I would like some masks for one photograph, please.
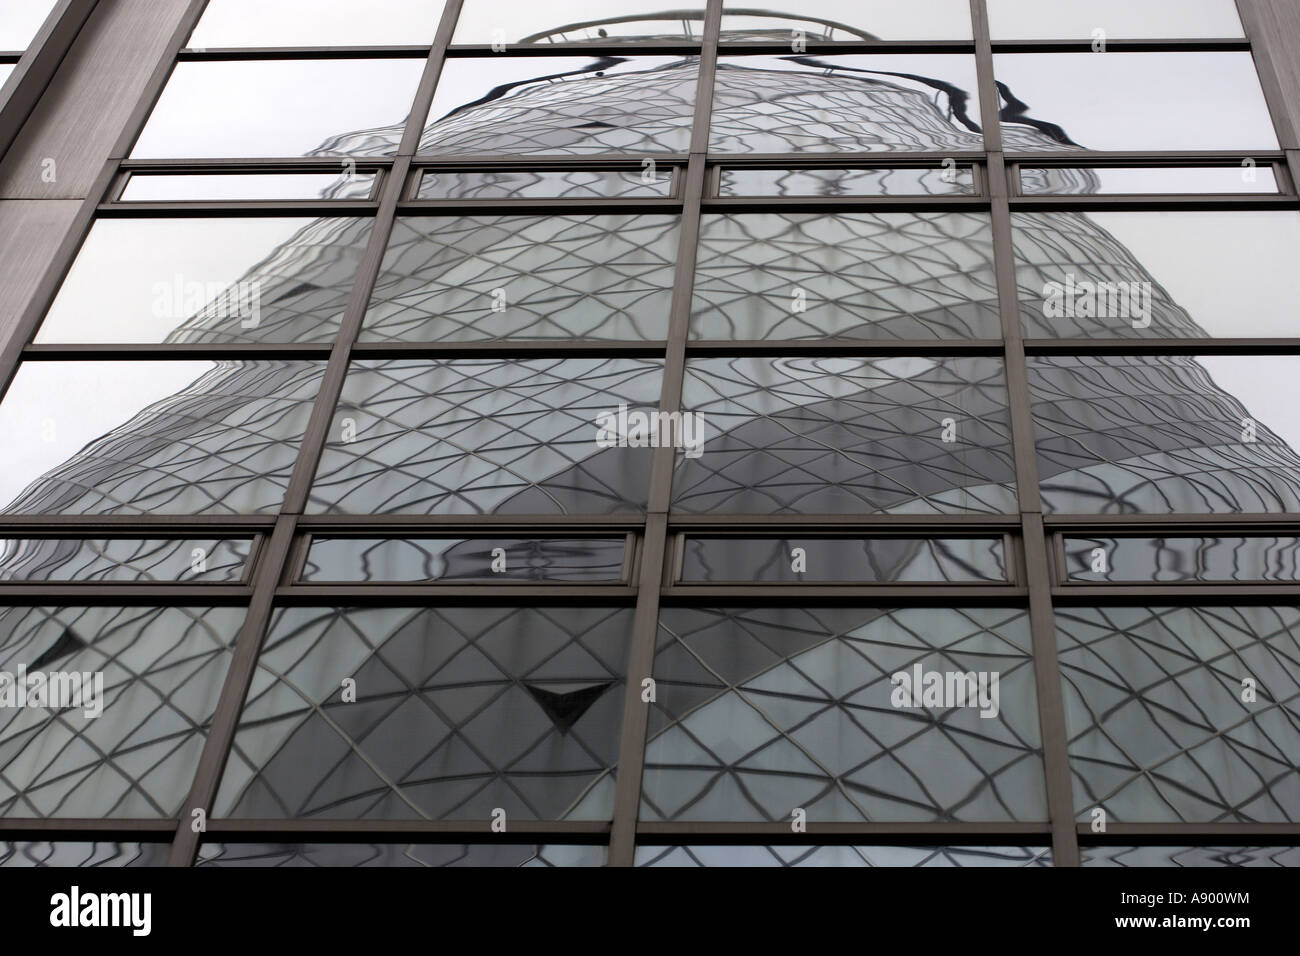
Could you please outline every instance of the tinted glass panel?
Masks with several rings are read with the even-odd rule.
[[[1222,38],[1243,36],[1242,29],[1233,0],[1107,0],[987,0],[991,34],[994,40],[1073,39],[1092,41],[1095,30],[1103,30],[1106,39],[1149,38]]]
[[[1293,512],[1300,510],[1300,431],[1293,411],[1300,402],[1300,359],[1274,356],[1129,356],[1030,358],[1029,375],[1037,437],[1038,465],[1045,511],[1065,513],[1150,514]]]
[[[975,192],[970,166],[953,166],[947,169],[901,167],[868,169],[830,168],[812,169],[761,169],[725,168],[720,172],[719,191],[720,196],[812,196],[817,197],[911,195],[971,195]]]
[[[191,361],[61,362],[24,362],[0,407],[0,453],[7,465],[0,472],[0,500],[4,513],[171,514],[275,512],[282,500],[324,368],[324,362],[288,361]]]
[[[675,509],[694,513],[805,514],[924,513],[1006,513],[1015,510],[1014,474],[1001,361],[991,358],[737,358],[688,361],[683,406],[694,414],[699,445],[680,452],[673,487]]]
[[[1004,140],[1007,150],[1083,149],[1098,150],[1276,150],[1277,141],[1250,52],[1112,52],[1102,55],[1091,53],[1001,54],[994,56],[996,76],[1002,87]]]
[[[0,539],[0,581],[94,581],[175,582],[237,582],[241,580],[251,551],[252,539],[164,539],[116,538],[94,539],[57,538]]]
[[[1220,536],[1141,538],[1088,536],[1064,538],[1068,576],[1072,581],[1091,582],[1272,581],[1287,582],[1300,581],[1300,537],[1226,535]]]
[[[1296,822],[1300,813],[1300,607],[1113,607],[1057,609],[1057,632],[1076,811],[1080,821],[1091,820],[1093,807],[1102,807],[1112,822]],[[1243,691],[1246,677],[1256,682],[1252,696]]]
[[[1271,166],[1248,163],[1226,167],[1080,167],[1072,168],[1020,167],[1021,192],[1027,195],[1063,194],[1068,195],[1103,194],[1131,194],[1232,193],[1272,194],[1278,192],[1278,184]]]
[[[196,865],[210,867],[501,867],[604,866],[607,848],[601,846],[564,845],[464,844],[363,844],[359,843],[259,844],[208,843],[200,848]]]
[[[227,47],[416,45],[432,43],[444,4],[441,0],[368,0],[363,7],[350,0],[277,0],[273,4],[259,0],[210,0],[187,45],[192,48]]]
[[[698,57],[497,57],[452,59],[445,62],[419,150],[431,154],[591,154],[607,152],[654,153],[687,151],[689,144],[699,64]]]
[[[656,169],[647,164],[643,169],[634,171],[590,170],[501,170],[480,172],[464,171],[425,171],[417,195],[421,199],[596,198],[667,198],[671,190],[671,168]]]
[[[1142,338],[1229,337],[1294,337],[1300,334],[1294,304],[1300,297],[1300,272],[1292,267],[1292,251],[1300,242],[1300,213],[1291,210],[1221,211],[1012,213],[1012,221],[1022,319],[1028,337],[1123,337]]]
[[[721,56],[718,63],[711,124],[710,150],[722,152],[857,152],[983,150],[974,57],[966,55],[844,55],[826,56],[796,55],[788,56]]]
[[[216,814],[241,818],[424,819],[489,820],[498,807],[514,820],[604,819],[612,812],[631,609],[585,608],[303,608],[278,611],[267,638],[216,802]],[[355,680],[356,701],[343,701],[343,679]]]
[[[503,45],[552,44],[574,42],[628,42],[657,40],[676,41],[702,39],[704,3],[667,4],[661,0],[567,0],[563,5],[512,0],[464,0],[453,38],[454,44]]]
[[[375,179],[374,173],[262,174],[149,175],[136,173],[132,175],[121,196],[121,201],[247,201],[281,199],[366,199],[370,197]]]
[[[178,63],[131,154],[135,157],[200,158],[235,157],[276,157],[338,155],[386,155],[396,152],[424,62],[424,58],[203,61]]]
[[[805,339],[831,337],[878,339],[1001,338],[989,216],[982,213],[859,213],[832,215],[807,212],[702,216],[693,298],[692,336],[701,339]]]
[[[807,43],[835,41],[890,40],[958,40],[971,38],[970,6],[966,0],[928,0],[923,4],[902,4],[889,0],[811,0],[797,4],[768,5],[754,0],[725,0],[722,21],[722,41],[789,42],[796,30]]]
[[[0,842],[0,867],[119,867],[138,866],[161,867],[166,866],[170,848],[169,843],[107,842],[98,843],[61,841],[56,843],[44,842]]]
[[[681,579],[685,582],[787,583],[808,582],[881,583],[890,582],[1006,582],[1006,573],[1002,539],[844,538],[820,538],[803,536],[783,538],[689,537],[685,543]]]
[[[361,341],[479,341],[498,338],[547,339],[653,340],[666,338],[678,237],[679,216],[607,216],[569,215],[541,217],[400,218],[395,224],[365,320]]]
[[[0,671],[13,676],[27,669],[27,706],[0,706],[0,817],[163,818],[177,816],[190,789],[210,719],[224,683],[232,644],[245,614],[241,608],[163,608],[12,607],[0,609]],[[85,684],[97,689],[86,695],[66,697],[81,705],[51,710],[34,702],[32,676],[44,674],[47,695],[55,688],[49,674],[67,675],[56,681],[66,689],[66,676],[102,675]],[[10,681],[0,691],[16,696],[22,686]]]
[[[102,219],[95,223],[35,338],[36,343],[161,343],[328,342],[336,335],[373,222],[367,218],[203,218],[169,219]]]
[[[1300,866],[1300,847],[1217,847],[1195,846],[1083,846],[1081,850],[1082,866],[1151,867],[1239,867]]]
[[[789,821],[793,807],[804,808],[808,821],[1043,820],[1046,812],[1027,613],[1002,609],[666,609],[662,611],[654,674],[658,699],[651,705],[641,816],[642,820]],[[913,706],[905,682],[918,673],[970,673],[989,690],[998,673],[998,710],[934,699],[931,706]]]
[[[952,847],[846,846],[709,846],[701,845],[662,847],[641,845],[636,850],[635,865],[657,867],[1035,867],[1052,865],[1051,850],[1045,847]]]
[[[623,579],[625,539],[568,538],[411,538],[395,539],[314,537],[301,580],[309,582],[430,581],[610,583]]]
[[[311,510],[352,513],[487,514],[599,514],[640,510],[645,506],[652,449],[603,439],[597,416],[618,414],[621,404],[633,411],[655,408],[661,390],[662,362],[630,359],[541,359],[518,361],[488,359],[457,361],[388,360],[353,363],[313,487]]]

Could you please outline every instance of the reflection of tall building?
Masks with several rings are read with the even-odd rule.
[[[713,416],[725,429],[709,437],[703,460],[679,464],[675,506],[694,512],[907,514],[1014,513],[1014,466],[997,361],[976,359],[830,361],[798,375],[771,363],[719,359],[700,363],[695,385],[718,393]],[[353,369],[358,388],[386,397],[381,422],[354,444],[330,444],[318,475],[312,509],[453,514],[604,514],[643,507],[645,461],[594,445],[593,412],[623,403],[654,404],[658,363],[631,359],[429,362],[374,358]],[[1090,513],[1300,511],[1300,456],[1264,427],[1249,448],[1234,433],[1247,411],[1192,358],[1048,358],[1032,362],[1041,482],[1049,509]],[[670,289],[676,239],[667,216],[548,216],[519,225],[469,217],[444,219],[448,242],[410,234],[378,278],[378,322],[392,302],[390,338],[565,338],[580,322],[590,338],[656,340],[667,333],[632,314]],[[269,512],[286,484],[321,372],[319,363],[221,361],[188,388],[143,410],[35,482],[5,509],[8,513]],[[924,77],[836,70],[810,56],[754,70],[736,59],[719,65],[712,139],[717,149],[846,154],[983,149],[973,91]],[[420,152],[436,154],[674,152],[685,147],[692,120],[697,63],[684,57],[645,71],[608,56],[584,69],[506,85],[437,118],[424,130]],[[617,649],[584,646],[585,624],[552,633],[553,653],[580,656],[585,669],[556,691],[536,661],[497,661],[477,679],[511,690],[494,705],[495,732],[483,731],[487,753],[524,713],[550,721],[548,732],[515,747],[518,764],[508,769],[467,750],[438,767],[413,759],[430,794],[448,782],[512,778],[513,813],[600,816],[609,810],[621,675]],[[988,338],[998,296],[974,214],[856,215],[857,258],[904,256],[859,287],[882,300],[876,314],[839,318],[845,338]],[[250,699],[269,735],[235,754],[222,812],[394,816],[459,812],[444,792],[422,803],[386,770],[343,748],[324,770],[315,757],[340,717],[313,699],[301,722],[302,699],[262,689]],[[243,331],[217,303],[182,323],[172,342],[324,342],[338,331],[321,316],[338,315],[351,290],[355,262],[336,252],[369,224],[333,219],[309,224],[246,277],[262,284],[260,328]],[[1115,238],[1082,215],[1053,212],[1023,227],[1022,286],[1057,280],[1060,263],[1081,264],[1099,280],[1152,281],[1143,266]],[[425,290],[459,288],[503,264],[502,244],[520,232],[546,256],[527,273],[574,311],[562,324],[542,304],[521,303],[522,327],[496,319],[480,290],[456,303],[412,304]],[[364,638],[335,620],[283,622],[278,641],[342,646],[401,690],[385,659],[422,634],[428,615],[385,609],[369,612]],[[972,770],[971,785],[991,805],[1021,793],[1022,757],[1036,746],[1009,724],[998,729],[1015,753],[1005,768]],[[340,134],[319,152],[379,153],[393,149],[400,127]],[[812,283],[839,281],[832,267],[786,248],[754,269],[795,268]],[[1152,337],[1203,335],[1193,316],[1164,301],[1152,315]],[[772,214],[761,248],[800,242],[811,216]],[[461,428],[433,458],[414,430],[453,410]],[[944,443],[929,427],[954,410],[976,423],[961,443]],[[517,621],[477,620],[452,630],[471,644],[520,627]],[[1017,148],[1060,149],[1060,141],[1031,126],[1010,126],[1005,136]],[[727,388],[741,383],[777,397],[778,409],[745,410]],[[766,293],[739,291],[719,307],[722,315],[763,308]],[[531,778],[529,761],[547,747],[562,752],[544,777]],[[610,270],[603,253],[635,266],[641,297],[626,295],[628,270]],[[470,729],[468,717],[430,731],[429,747]],[[17,633],[63,639],[64,631],[34,618]],[[655,735],[682,735],[678,715],[656,715]],[[671,624],[685,636],[710,624],[682,611]],[[55,552],[30,548],[10,560],[47,565]],[[952,813],[953,803],[927,797],[908,804]],[[1112,334],[1080,319],[1075,334]],[[345,410],[374,408],[345,394]]]

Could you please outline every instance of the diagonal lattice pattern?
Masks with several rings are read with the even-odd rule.
[[[29,672],[102,672],[103,681],[102,715],[88,718],[83,708],[0,708],[0,817],[109,817],[164,818],[177,815],[190,787],[206,732],[226,675],[231,646],[244,616],[243,608],[12,607],[0,610],[0,671],[15,675],[21,665]]]
[[[1052,862],[1051,850],[1041,847],[928,847],[823,845],[819,846],[640,846],[636,852],[635,865],[651,867],[1017,867],[1050,867]]]
[[[698,359],[688,362],[682,405],[702,416],[707,425],[703,456],[692,460],[680,455],[674,485],[674,507],[686,512],[840,514],[883,513],[1006,513],[1015,510],[1014,479],[1002,363],[993,358],[780,358]]]
[[[566,216],[542,217],[405,217],[397,219],[361,332],[361,341],[477,341],[503,338],[538,339],[654,340],[666,338],[678,234],[679,216]]]
[[[1027,615],[1024,611],[991,609],[667,609],[662,612],[654,670],[657,690],[646,753],[642,820],[790,820],[795,807],[805,809],[808,821],[885,820],[1042,820],[1046,813]],[[927,671],[999,671],[1001,707],[996,717],[982,718],[970,707],[896,709],[891,702],[891,675],[919,664]]]
[[[611,814],[631,610],[600,608],[288,608],[277,613],[260,658],[216,804],[216,815],[246,818],[414,819],[490,819],[499,808],[511,819],[600,819]],[[355,680],[355,701],[344,701],[343,680]]]
[[[1001,337],[989,216],[975,213],[863,213],[830,215],[769,213],[754,215],[704,215],[701,225],[692,308],[692,336],[699,339],[740,340],[856,337],[876,339],[995,338]]]
[[[1080,820],[1090,820],[1093,807],[1102,807],[1110,820],[1126,822],[1296,822],[1300,816],[1300,607],[1057,608],[1057,628],[1076,810]],[[1256,681],[1255,702],[1245,700],[1243,679]]]
[[[1051,512],[1119,514],[1295,512],[1300,509],[1300,457],[1281,438],[1259,423],[1255,443],[1242,442],[1242,424],[1251,414],[1236,398],[1222,390],[1193,356],[1039,357],[1029,359],[1029,380],[1037,438],[1037,454],[1044,509]]]
[[[1197,846],[1101,846],[1081,848],[1082,866],[1113,867],[1243,867],[1300,866],[1300,847],[1219,847]]]
[[[531,360],[363,361],[354,363],[346,381],[331,441],[326,446],[312,491],[312,510],[351,513],[485,514],[489,513],[596,514],[643,509],[647,492],[650,448],[598,448],[596,416],[624,404],[648,408],[658,400],[663,366],[661,361],[628,359],[535,359]],[[354,422],[355,439],[342,441],[347,420]]]
[[[344,844],[332,843],[310,844],[231,844],[209,843],[201,846],[196,866],[213,867],[458,867],[545,867],[600,866],[605,864],[606,850],[603,846],[571,845],[475,844]]]

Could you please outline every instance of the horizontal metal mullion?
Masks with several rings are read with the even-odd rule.
[[[587,56],[634,57],[639,55],[648,56],[698,56],[701,52],[701,41],[676,40],[644,43],[613,42],[511,43],[507,42],[496,48],[489,44],[475,44],[451,45],[447,52],[448,59],[459,59],[513,56],[542,57]],[[789,52],[789,44],[785,44],[785,50]]]
[[[771,340],[688,340],[686,346],[687,356],[727,356],[735,354],[770,356],[800,355],[893,356],[952,356],[975,355],[1000,356],[1005,351],[1001,340],[876,340],[836,339]]]
[[[130,158],[122,160],[119,165],[119,172],[144,172],[158,174],[192,175],[206,173],[236,174],[241,173],[320,173],[355,169],[359,174],[391,169],[394,161],[393,157],[373,156],[340,156],[265,158],[232,158],[228,157],[159,159]]]
[[[12,839],[27,837],[53,842],[65,841],[88,842],[119,842],[133,840],[169,842],[177,825],[177,820],[141,819],[99,817],[95,818],[30,818],[24,819],[0,818],[0,836]]]
[[[330,344],[303,344],[299,345],[271,343],[208,344],[200,343],[121,343],[117,344],[36,344],[27,346],[21,356],[26,361],[63,361],[184,360],[208,359],[213,360],[287,360],[298,359],[307,360],[328,358],[331,351]]]
[[[350,515],[305,513],[298,519],[298,530],[323,532],[338,529],[352,532],[372,531],[378,534],[391,535],[402,532],[439,533],[458,530],[469,532],[513,528],[560,533],[569,529],[583,531],[606,529],[620,533],[643,530],[646,516],[637,514],[540,516],[534,515]]]
[[[1300,823],[1255,823],[1251,822],[1211,823],[1178,822],[1172,823],[1149,823],[1107,822],[1105,834],[1094,833],[1089,823],[1076,824],[1081,844],[1092,845],[1129,845],[1135,841],[1142,844],[1175,845],[1184,842],[1194,845],[1223,839],[1261,841],[1266,845],[1275,842],[1282,846],[1300,843]]]
[[[929,54],[975,53],[975,40],[857,40],[825,41],[806,36],[803,42],[804,48],[796,55],[810,57],[843,54]],[[793,55],[791,41],[778,42],[768,41],[728,40],[724,38],[719,39],[718,58],[736,55]]]
[[[803,529],[814,529],[848,533],[859,530],[865,532],[877,529],[895,531],[914,529],[930,534],[952,531],[977,531],[982,530],[1019,531],[1020,523],[1017,516],[991,515],[901,515],[895,514],[865,515],[733,515],[670,513],[669,530],[686,530],[694,532],[705,529],[752,531],[756,534]]]
[[[1243,37],[1205,38],[1155,38],[1129,39],[1111,38],[1105,38],[1105,52],[1185,52],[1250,51],[1250,41]],[[1045,40],[991,40],[992,53],[1093,53],[1093,40],[1091,36],[1070,40],[1055,39]]]
[[[1077,195],[1048,195],[1011,198],[1009,202],[1012,212],[1129,211],[1194,211],[1300,209],[1300,197],[1293,195],[1269,194],[1185,194],[1139,194]]]
[[[192,604],[234,606],[247,604],[254,592],[250,585],[215,582],[207,584],[146,584],[110,581],[94,583],[59,582],[22,584],[0,583],[0,605],[21,606],[91,602],[98,605],[129,606],[140,604],[179,606]]]
[[[703,212],[726,211],[736,213],[795,212],[822,213],[840,211],[848,212],[885,210],[892,211],[923,211],[938,212],[979,211],[990,209],[990,198],[979,196],[848,196],[828,198],[822,197],[724,197],[705,198],[700,202]]]
[[[363,218],[376,216],[378,202],[367,199],[322,201],[318,200],[254,200],[208,201],[186,200],[166,202],[116,201],[100,204],[96,210],[96,217],[102,219],[151,218],[183,218],[252,217],[269,216],[315,218],[330,216]]]
[[[1162,355],[1296,354],[1300,353],[1300,338],[1214,339],[1152,339],[1148,338],[1116,339],[1040,339],[1025,339],[1024,347],[1027,354],[1047,356],[1058,355]]]
[[[1183,165],[1236,165],[1246,158],[1257,160],[1285,161],[1286,153],[1276,148],[1255,151],[1235,150],[1202,150],[1184,151],[1174,150],[1120,151],[1064,150],[1042,151],[1007,151],[1006,162],[1019,165],[1083,167],[1092,166],[1126,166],[1147,161]]]
[[[1082,532],[1103,533],[1110,531],[1123,531],[1126,536],[1137,536],[1145,532],[1163,534],[1238,531],[1245,533],[1257,533],[1286,530],[1300,532],[1300,514],[1232,514],[1210,515],[1181,514],[1167,515],[1084,515],[1066,514],[1044,515],[1044,525],[1050,531],[1062,533]]]
[[[524,359],[542,356],[549,358],[635,357],[646,358],[663,358],[666,350],[666,342],[625,342],[545,340],[521,341],[457,342],[438,343],[434,342],[395,343],[391,342],[363,342],[352,346],[351,355],[352,359],[407,358],[504,358],[517,357]]]
[[[1174,585],[1161,583],[1129,584],[1078,584],[1055,586],[1051,592],[1053,602],[1057,607],[1102,604],[1116,606],[1148,606],[1166,604],[1199,606],[1228,603],[1255,605],[1300,603],[1300,584],[1215,584],[1200,582],[1192,586]]]
[[[874,168],[907,167],[942,168],[943,161],[950,158],[959,163],[973,164],[987,162],[987,153],[983,151],[960,150],[921,152],[892,152],[792,153],[739,153],[711,152],[707,154],[707,164],[732,168]]]
[[[543,839],[554,843],[557,836],[576,843],[604,843],[612,826],[609,821],[533,821],[510,819],[506,832],[494,833],[492,820],[403,821],[324,819],[282,820],[245,820],[216,818],[208,821],[204,842],[283,842],[297,844],[316,842],[394,842],[403,841],[441,843],[456,842],[518,844]]]
[[[432,44],[417,45],[320,46],[213,47],[205,48],[184,47],[178,52],[177,59],[181,62],[230,61],[281,59],[301,60],[306,59],[393,59],[397,58],[427,59]]]
[[[62,536],[83,531],[90,535],[111,532],[115,535],[137,532],[165,537],[176,537],[190,534],[247,536],[259,531],[269,531],[276,524],[274,515],[178,515],[156,514],[124,515],[66,515],[35,514],[31,515],[0,515],[0,534],[38,535],[43,532],[56,532]]]
[[[611,152],[595,155],[545,154],[518,156],[505,156],[498,154],[419,154],[412,160],[412,167],[437,170],[451,169],[468,171],[483,168],[495,170],[516,169],[539,171],[550,169],[581,169],[629,166],[640,168],[643,159],[651,159],[658,165],[668,166],[683,165],[689,160],[686,153]]]
[[[404,200],[397,205],[397,215],[436,215],[459,216],[483,214],[504,215],[552,215],[598,213],[607,214],[670,213],[682,211],[682,200],[674,198],[642,199],[558,198],[554,199],[507,199],[475,200],[441,199]]]
[[[738,845],[749,844],[804,845],[811,843],[848,843],[854,841],[867,841],[889,845],[1019,845],[1021,840],[1033,845],[1045,845],[1050,842],[1051,831],[1048,823],[999,822],[943,823],[891,822],[820,822],[810,818],[806,825],[806,832],[795,833],[789,822],[680,822],[640,821],[636,828],[638,846],[661,846],[697,843],[705,845]]]

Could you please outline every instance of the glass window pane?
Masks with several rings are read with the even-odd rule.
[[[882,40],[968,40],[972,37],[969,0],[929,0],[922,4],[899,3],[894,0],[805,0],[797,5],[797,12],[788,5],[769,7],[751,0],[725,0],[721,27],[723,41],[789,42],[797,30],[806,42]]]
[[[586,845],[478,844],[397,844],[327,843],[263,844],[205,843],[200,847],[196,867],[522,867],[605,866],[607,847]]]
[[[1007,580],[1002,538],[953,538],[937,539],[886,537],[869,539],[801,536],[777,538],[722,537],[689,537],[685,543],[681,580],[686,583],[793,583],[810,582],[877,583],[976,582],[1001,583]]]
[[[1153,867],[1215,867],[1300,866],[1300,847],[1290,846],[1260,847],[1186,846],[1082,846],[1081,850],[1082,866]]]
[[[974,846],[932,846],[928,847],[823,845],[819,846],[761,846],[707,845],[657,846],[638,843],[635,859],[635,866],[658,867],[997,867],[1050,867],[1052,863],[1051,849],[1046,847]]]
[[[745,168],[723,168],[720,173],[719,196],[735,196],[833,197],[848,196],[975,195],[971,166],[954,166],[950,169],[901,167],[866,169],[837,168],[777,169]]]
[[[696,416],[694,429],[702,441],[680,453],[673,485],[674,508],[687,513],[800,514],[895,514],[1012,513],[1016,507],[1006,394],[1001,360],[990,358],[770,358],[696,359],[688,362],[682,406]]]
[[[1065,537],[1064,542],[1068,580],[1082,582],[1154,582],[1165,583],[1191,581],[1216,582],[1245,581],[1300,582],[1300,536],[1247,536],[1111,537],[1090,535],[1086,537]]]
[[[793,807],[804,808],[810,821],[1041,821],[1047,816],[1027,612],[990,608],[871,610],[842,608],[706,609],[671,607],[662,610],[654,672],[657,699],[651,705],[641,812],[641,820],[704,821],[788,821]],[[934,673],[945,686],[951,673],[954,692],[915,702],[909,692],[915,679],[932,686]],[[968,675],[985,690],[981,707],[978,691],[957,693],[957,675]]]
[[[431,582],[524,583],[531,582],[610,583],[623,580],[625,539],[586,538],[331,538],[314,536],[301,578],[303,582]]]
[[[119,581],[168,583],[237,582],[242,580],[252,547],[252,539],[36,538],[0,538],[0,581]]]
[[[1020,167],[1021,192],[1026,195],[1155,194],[1209,193],[1224,194],[1276,194],[1279,190],[1272,166],[1247,163],[1225,167]]]
[[[271,624],[223,778],[213,813],[240,819],[446,819],[488,821],[498,807],[512,820],[608,819],[612,812],[628,645],[634,613],[631,608],[372,608],[302,607],[279,610]],[[355,680],[356,701],[342,701],[343,679]]]
[[[464,0],[453,38],[454,44],[502,46],[580,42],[700,41],[703,33],[704,2],[674,4],[656,0],[566,0],[564,5],[500,0]]]
[[[187,45],[196,49],[232,47],[425,45],[432,43],[444,6],[442,0],[369,0],[362,6],[351,0],[277,0],[273,4],[260,0],[210,0]]]
[[[1023,326],[1027,337],[1199,338],[1204,337],[1297,337],[1295,304],[1300,298],[1300,272],[1293,267],[1294,251],[1300,244],[1300,212],[1289,210],[1222,210],[1218,211],[1177,211],[1012,213],[1013,237]]]
[[[375,173],[345,173],[155,175],[133,173],[121,195],[121,201],[169,202],[174,201],[247,201],[285,199],[370,199],[375,179]]]
[[[1210,52],[1013,53],[995,55],[995,71],[1002,90],[1002,127],[1006,150],[1242,150],[1277,150],[1277,141],[1250,52]]]
[[[0,867],[18,868],[31,867],[125,867],[135,866],[166,867],[170,850],[170,843],[110,842],[93,843],[61,840],[57,843],[45,842],[0,842]]]
[[[0,51],[22,52],[26,50],[56,5],[58,0],[12,0],[0,4]],[[0,82],[5,78],[0,75]]]
[[[1092,41],[1095,30],[1103,30],[1106,39],[1212,38],[1242,37],[1243,33],[1233,0],[1095,0],[987,0],[991,34],[994,40],[1074,39]]]
[[[1075,808],[1079,822],[1091,821],[1094,807],[1102,807],[1111,822],[1272,823],[1300,821],[1300,653],[1300,607],[1147,607],[1057,608],[1056,623]],[[1255,701],[1244,702],[1242,688],[1246,676],[1256,680]]]
[[[281,502],[324,370],[324,361],[60,361],[23,363],[0,407],[0,454],[7,465],[0,472],[0,513],[135,514],[238,514],[276,511]]]
[[[361,341],[480,341],[505,338],[534,339],[661,340],[667,337],[680,218],[676,215],[559,215],[542,217],[399,217],[395,224],[367,312]]]
[[[103,219],[96,221],[35,338],[36,343],[277,343],[330,342],[336,336],[357,270],[369,240],[372,222],[369,218],[197,217]]]
[[[689,147],[699,66],[698,57],[493,56],[449,59],[444,65],[419,149],[424,154],[572,154],[685,152]]]
[[[0,671],[11,677],[26,669],[25,706],[16,706],[20,684],[7,682],[16,705],[0,707],[0,777],[6,783],[0,795],[0,817],[168,818],[178,814],[191,787],[210,720],[224,684],[232,644],[246,614],[242,608],[0,607]],[[75,690],[70,675],[77,674],[90,692],[68,695],[78,706],[52,710],[33,702],[33,675],[45,673],[46,701],[54,686]]]
[[[1045,511],[1070,514],[1191,514],[1290,513],[1300,509],[1300,427],[1293,410],[1300,405],[1300,359],[1289,356],[1108,356],[1100,357],[1038,357],[1029,359],[1029,375],[1037,437],[1038,467]]]
[[[672,182],[671,166],[658,169],[648,165],[640,170],[557,170],[427,171],[422,176],[417,199],[485,199],[582,198],[666,198],[670,195]]]
[[[719,56],[711,121],[710,151],[737,153],[940,151],[983,149],[974,56],[942,55]]]
[[[827,337],[875,339],[1001,338],[989,215],[985,213],[766,213],[726,215],[704,214],[701,224],[692,307],[692,338],[716,340],[817,339]]]
[[[388,155],[396,152],[425,61],[422,57],[387,59],[339,59],[188,61],[178,63],[131,154],[135,158],[168,158],[275,157],[349,155]]]
[[[312,512],[451,514],[602,514],[642,511],[646,505],[652,448],[609,438],[600,422],[604,416],[655,410],[661,390],[662,361],[636,359],[382,360],[353,362],[317,474],[309,507]]]

